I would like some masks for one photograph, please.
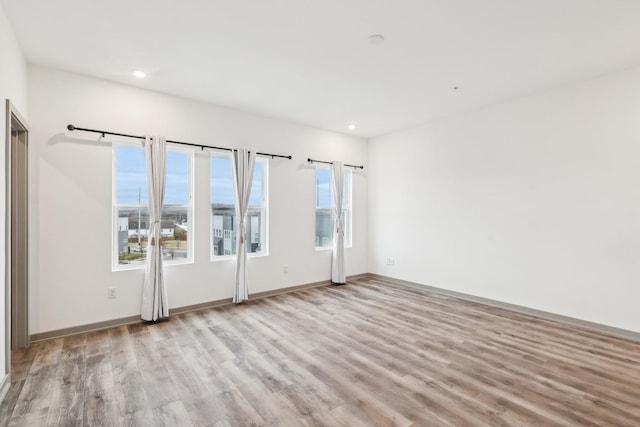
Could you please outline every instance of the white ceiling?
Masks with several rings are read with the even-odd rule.
[[[368,137],[375,136],[522,95],[619,70],[640,64],[640,1],[632,0],[185,0],[0,0],[29,62],[93,76],[326,129]],[[383,34],[386,42],[376,46],[367,42],[368,35]],[[135,69],[147,71],[146,80],[136,80],[130,73]],[[346,130],[349,122],[358,125],[354,131]]]

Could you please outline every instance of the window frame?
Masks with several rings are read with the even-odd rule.
[[[349,167],[343,168],[343,192],[346,203],[342,210],[345,220],[345,241],[344,239],[345,248],[353,248],[353,221],[353,170]],[[331,209],[331,222],[333,225],[334,205],[333,187],[330,188],[331,194],[331,206],[328,208],[324,207],[320,208],[315,204],[318,199],[317,186],[315,186],[314,203],[314,214],[317,219],[317,212],[320,210],[326,211],[327,209]],[[315,177],[318,169],[328,169],[331,177],[331,164],[326,164],[316,163],[314,171],[314,182],[316,181]],[[318,251],[332,250],[333,243],[331,238],[328,245],[319,246],[314,243],[315,250]],[[314,241],[315,237],[316,222],[314,222]],[[333,232],[331,236],[333,237]]]
[[[269,228],[269,158],[262,156],[256,156],[256,163],[262,164],[262,205],[258,208],[249,206],[247,213],[248,217],[251,212],[261,211],[262,222],[261,233],[261,248],[260,252],[248,252],[246,257],[251,258],[265,257],[269,256]],[[215,234],[211,195],[211,181],[209,184],[209,202],[208,206],[209,212],[209,241],[210,261],[214,262],[235,259],[237,255],[236,253],[218,255],[214,254],[214,240]],[[231,162],[233,161],[231,151],[211,150],[210,152],[209,167],[211,168],[211,159],[215,157],[227,159]],[[251,241],[251,236],[247,236],[248,240]],[[222,237],[224,238],[224,230],[222,230]],[[209,170],[209,177],[211,177],[211,170]],[[235,232],[233,238],[236,238]]]
[[[128,209],[135,210],[141,208],[148,209],[148,204],[117,204],[117,151],[119,147],[137,148],[144,150],[143,146],[139,143],[120,141],[112,143],[112,228],[111,232],[112,238],[112,255],[111,257],[112,271],[123,271],[141,269],[145,268],[146,263],[124,264],[119,264],[119,241],[118,237],[119,217],[119,211]],[[171,266],[175,265],[194,264],[195,233],[193,232],[194,216],[194,150],[187,148],[177,147],[167,143],[167,152],[186,154],[187,158],[188,178],[188,205],[163,205],[163,210],[183,209],[187,209],[187,256],[183,259],[164,260],[164,265]]]

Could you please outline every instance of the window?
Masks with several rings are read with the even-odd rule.
[[[331,247],[333,236],[333,225],[335,216],[334,211],[334,201],[331,180],[331,169],[327,166],[321,165],[317,165],[316,170],[315,184],[316,192],[316,222],[315,245],[317,249],[327,248]],[[348,169],[344,171],[343,183],[342,218],[342,225],[345,231],[345,247],[351,247],[351,185],[352,171]]]
[[[113,212],[114,222],[114,231],[113,266],[117,269],[144,266],[148,236],[149,219],[148,204],[148,192],[144,154],[142,147],[138,145],[116,144],[114,148]],[[166,184],[163,210],[161,220],[161,236],[164,261],[178,263],[191,261],[193,244],[191,236],[192,212],[192,161],[193,155],[191,151],[168,148],[166,158]]]
[[[210,164],[211,229],[211,253],[212,259],[219,259],[237,254],[237,220],[235,212],[235,203],[231,155],[226,153],[212,152]],[[257,255],[268,255],[267,245],[268,185],[268,160],[263,158],[257,158],[255,165],[246,223],[247,253]]]

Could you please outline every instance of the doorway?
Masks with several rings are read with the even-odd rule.
[[[7,307],[7,332],[10,337],[10,344],[6,348],[12,350],[29,346],[28,309],[28,128],[25,121],[10,101],[6,100],[7,117],[6,124],[7,128],[6,165],[6,183],[7,187],[6,208],[7,221],[6,226],[6,265],[7,293],[6,297]]]

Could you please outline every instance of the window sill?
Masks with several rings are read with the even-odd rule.
[[[146,263],[137,263],[133,264],[120,264],[112,267],[112,272],[126,271],[143,269],[146,267]],[[193,258],[181,261],[164,261],[164,266],[168,267],[172,266],[183,265],[194,264]]]
[[[229,260],[233,260],[237,259],[235,254],[233,255],[215,256],[210,259],[211,262],[225,261]],[[267,252],[263,253],[262,252],[260,253],[251,253],[247,254],[248,259],[249,258],[254,258],[267,257],[268,253]]]
[[[317,252],[324,251],[330,251],[332,250],[332,246],[323,246],[321,247],[315,247],[315,251],[319,251]],[[351,245],[343,247],[346,249],[351,249],[352,247],[352,245]]]

